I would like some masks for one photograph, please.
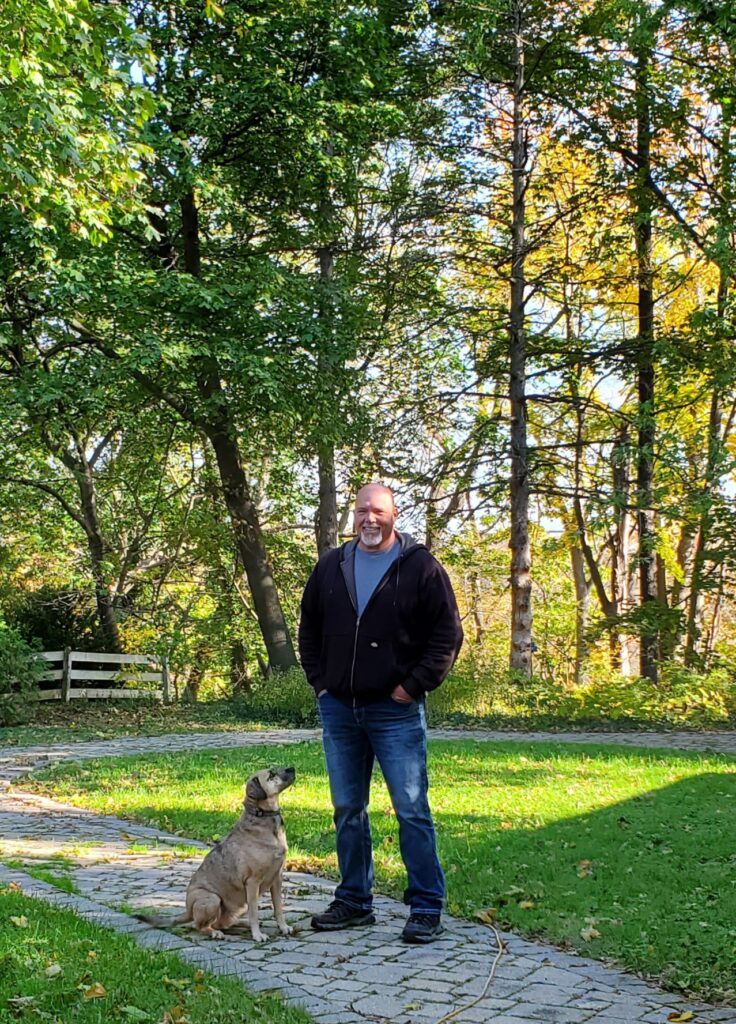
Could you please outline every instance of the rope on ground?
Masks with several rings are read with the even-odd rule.
[[[496,928],[493,924],[488,924],[494,934],[497,946],[497,951],[484,987],[480,995],[472,1001],[452,1011],[441,1018],[436,1024],[444,1024],[461,1013],[477,1005],[486,995],[494,977],[496,969],[505,949],[505,944]]]

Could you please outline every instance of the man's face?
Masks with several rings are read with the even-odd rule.
[[[373,550],[385,549],[392,543],[396,513],[392,493],[386,489],[369,485],[358,492],[355,508],[355,529],[362,547]]]

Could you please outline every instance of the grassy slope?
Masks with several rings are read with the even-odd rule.
[[[442,860],[448,876],[448,910],[463,916],[494,906],[502,924],[602,958],[609,957],[668,986],[736,1003],[736,888],[734,881],[736,762],[723,757],[578,746],[433,742],[430,746],[432,794]],[[153,823],[192,837],[212,840],[227,830],[238,811],[244,778],[267,762],[296,764],[298,782],[284,797],[290,846],[290,865],[334,876],[336,868],[328,788],[318,745],[304,744],[294,747],[110,760],[58,768],[33,784],[37,789],[80,805]],[[376,780],[372,811],[378,888],[400,896],[404,882],[395,822],[383,784]]]
[[[0,1024],[18,1020],[73,1021],[77,1024],[100,1024],[111,1021],[151,1024],[182,1019],[182,1013],[190,1024],[241,1024],[246,1021],[273,1024],[307,1024],[310,1018],[299,1010],[288,1008],[274,998],[250,995],[235,981],[210,976],[178,960],[174,955],[139,949],[132,940],[88,923],[67,912],[6,889],[0,891]]]

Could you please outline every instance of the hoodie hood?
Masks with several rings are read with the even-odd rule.
[[[357,596],[355,580],[355,552],[359,542],[357,537],[345,543],[340,550],[340,566],[353,606],[357,609]],[[399,567],[401,562],[416,551],[425,547],[424,545],[419,543],[409,534],[395,530],[396,537],[399,541],[400,549],[397,562]]]

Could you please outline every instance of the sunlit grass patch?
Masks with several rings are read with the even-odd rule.
[[[736,761],[721,756],[576,745],[461,742],[430,743],[431,797],[448,884],[448,910],[466,918],[489,908],[501,924],[601,958],[612,958],[671,987],[736,1002]],[[295,764],[298,781],[282,798],[290,845],[290,867],[335,876],[334,836],[327,781],[318,744],[303,744],[281,748],[246,749],[86,762],[81,768],[56,767],[33,784],[43,792],[86,807],[162,826],[186,837],[213,840],[226,833],[239,811],[245,778],[267,763]],[[378,888],[400,898],[405,883],[395,820],[383,782],[377,776],[371,810]]]
[[[69,912],[26,897],[11,888],[0,889],[0,1021],[26,1020],[73,1021],[77,1024],[99,1024],[105,1020],[142,1024],[158,1024],[163,1020],[185,1020],[192,1024],[240,1024],[244,1021],[263,1021],[272,1024],[308,1024],[308,1016],[272,997],[251,995],[233,980],[215,978],[178,960],[175,955],[139,949],[131,939],[87,923]]]

